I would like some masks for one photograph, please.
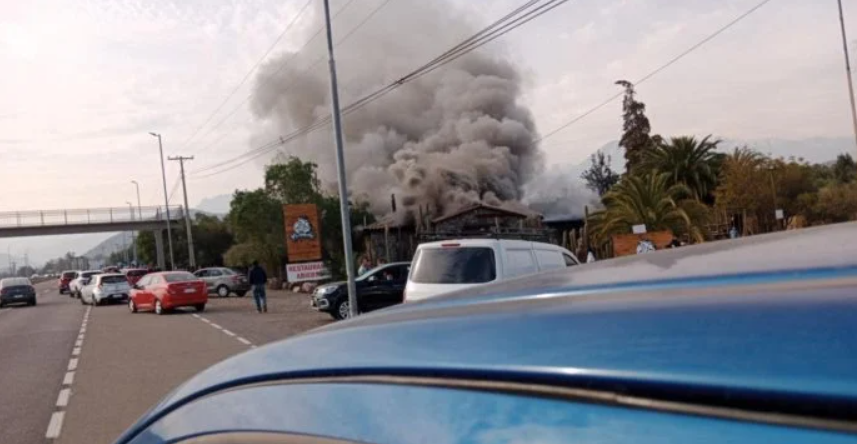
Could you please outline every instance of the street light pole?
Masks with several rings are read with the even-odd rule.
[[[138,212],[138,218],[141,222],[143,220],[142,215],[141,205],[140,192],[140,188],[139,184],[136,180],[132,180],[131,183],[135,185],[136,189],[137,202]]]
[[[175,265],[174,261],[173,244],[172,239],[169,203],[169,198],[167,190],[167,186],[165,172],[165,168],[162,144],[162,136],[153,132],[148,133],[155,137],[157,137],[159,144],[160,157],[162,173],[163,186],[166,209],[166,220],[170,261],[170,270],[174,270]]]
[[[844,16],[843,12],[842,1],[838,0],[838,9],[840,21],[845,63],[849,97],[852,115],[852,121],[855,138],[855,143],[857,143],[857,106],[855,103],[855,99],[853,83],[851,72],[850,58],[848,49],[847,38],[844,21]]]
[[[341,220],[343,235],[345,260],[347,275],[347,283],[349,310],[349,316],[353,318],[359,314],[356,295],[355,268],[351,235],[350,214],[346,180],[342,127],[333,44],[329,0],[323,0],[325,16],[330,76],[331,100],[336,149],[336,158],[340,204]]]
[[[131,238],[133,249],[133,257],[134,265],[137,266],[138,264],[138,254],[137,245],[135,239],[135,232],[133,229],[131,232]],[[131,222],[135,221],[135,214],[132,202],[125,202],[129,206],[129,210],[131,217]]]

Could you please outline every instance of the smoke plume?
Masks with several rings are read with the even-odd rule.
[[[391,213],[391,194],[396,194],[399,218],[412,218],[420,210],[440,216],[477,201],[498,205],[520,202],[525,184],[543,169],[542,155],[535,144],[536,130],[530,111],[520,104],[522,77],[494,42],[402,87],[344,118],[346,170],[353,199],[368,202],[375,215]],[[440,1],[427,2],[398,0],[390,3],[336,49],[342,105],[346,105],[403,76],[474,33],[478,28],[464,20],[467,15]],[[260,145],[329,115],[329,80],[322,32],[302,53],[284,53],[267,62],[261,69],[252,96],[252,111],[263,127],[254,135],[253,142]],[[330,125],[282,147],[280,152],[318,163],[321,181],[335,184],[335,155]],[[334,21],[334,41],[349,32],[371,12],[352,6]],[[309,33],[321,26],[322,12],[316,9]]]

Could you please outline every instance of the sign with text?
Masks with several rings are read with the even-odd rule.
[[[289,263],[303,262],[320,260],[322,256],[318,210],[316,204],[295,204],[283,206],[287,256]]]
[[[287,281],[291,283],[322,280],[330,278],[330,272],[322,261],[312,262],[288,264],[286,266]]]

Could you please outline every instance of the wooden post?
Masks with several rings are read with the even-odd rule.
[[[389,263],[390,254],[389,239],[389,227],[386,223],[384,229],[385,251],[385,257]]]

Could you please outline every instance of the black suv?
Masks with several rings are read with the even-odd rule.
[[[360,312],[367,312],[402,303],[404,290],[410,268],[410,262],[396,262],[379,266],[367,272],[356,279],[357,293],[357,304]],[[326,312],[336,319],[344,319],[349,317],[347,282],[336,282],[319,286],[311,297],[311,304],[316,310]]]

